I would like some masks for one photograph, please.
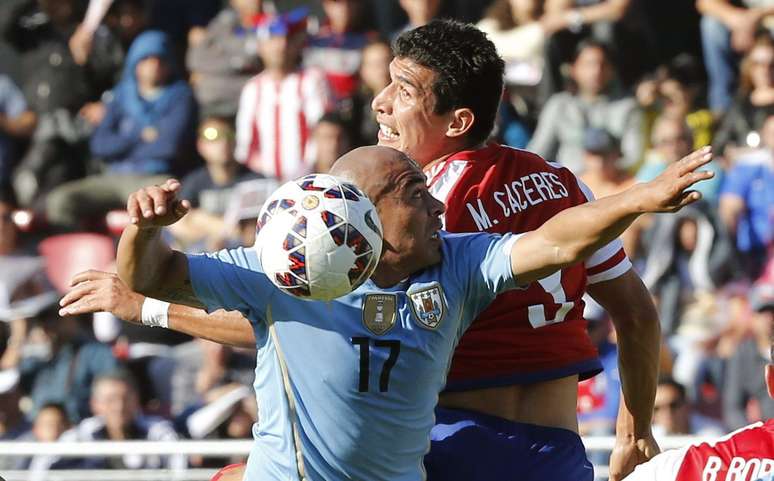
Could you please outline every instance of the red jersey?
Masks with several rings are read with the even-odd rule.
[[[646,463],[640,465],[624,480],[629,481],[746,481],[769,480],[774,476],[774,420],[752,424],[717,440],[690,446],[681,449],[666,451],[658,455]]]
[[[447,383],[446,390],[462,390],[536,382],[576,374],[585,379],[601,371],[596,349],[587,334],[583,298],[587,284],[615,278],[629,270],[631,265],[624,253],[620,241],[616,240],[600,250],[585,263],[569,267],[522,289],[503,293],[482,313],[467,331],[456,348]],[[457,153],[426,171],[430,192],[446,204],[445,229],[451,232],[519,233],[534,230],[560,211],[593,199],[592,194],[568,169],[547,162],[536,154],[495,144],[482,149]]]

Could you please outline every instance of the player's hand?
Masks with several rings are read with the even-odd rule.
[[[711,147],[704,147],[669,165],[666,170],[653,180],[636,186],[642,199],[640,206],[642,212],[675,212],[687,205],[701,199],[701,193],[691,190],[687,190],[697,182],[712,178],[714,173],[706,171],[696,171],[701,167],[712,161]]]
[[[75,275],[71,281],[71,289],[60,301],[61,308],[58,312],[61,316],[100,312],[109,312],[120,319],[137,324],[141,324],[141,317],[142,307],[145,297],[130,290],[120,279],[117,274],[90,270]]]
[[[617,438],[609,462],[609,481],[621,481],[633,471],[636,466],[647,461],[660,453],[660,448],[651,434],[643,438],[621,440]]]
[[[168,179],[164,184],[145,187],[131,194],[127,202],[127,211],[133,224],[140,228],[162,227],[175,223],[187,213],[191,206],[187,200],[179,200],[177,196],[182,184],[175,179]]]

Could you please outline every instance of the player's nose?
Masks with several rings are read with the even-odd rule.
[[[375,113],[384,113],[388,114],[391,113],[389,99],[390,95],[390,91],[392,84],[389,84],[376,95],[373,100],[371,104],[372,111]]]

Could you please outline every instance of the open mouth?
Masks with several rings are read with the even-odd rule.
[[[398,132],[392,128],[388,126],[383,124],[379,124],[380,129],[379,130],[379,135],[384,139],[390,141],[396,140],[401,136]]]

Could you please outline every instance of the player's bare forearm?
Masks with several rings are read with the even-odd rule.
[[[560,269],[584,260],[597,250],[617,237],[640,215],[647,212],[674,212],[702,197],[697,192],[685,190],[695,183],[712,177],[712,172],[695,172],[712,159],[710,148],[703,148],[670,165],[664,172],[651,182],[635,185],[621,193],[567,209],[556,215],[536,230],[525,234],[515,242],[511,252],[511,265],[514,276],[522,283],[528,283],[545,277]]]
[[[657,311],[649,292],[636,272],[632,269],[623,275],[614,279],[588,286],[588,292],[610,315],[616,330],[619,355],[619,370],[622,384],[623,398],[617,424],[617,435],[633,439],[650,436],[653,406],[658,375],[661,334]]]
[[[78,315],[99,312],[109,312],[120,319],[134,324],[143,325],[142,314],[146,298],[141,294],[134,292],[114,273],[90,270],[75,275],[71,281],[71,288],[60,302],[60,315]],[[209,314],[202,309],[172,303],[167,310],[168,328],[194,336],[210,340],[222,344],[250,348],[255,346],[255,338],[250,322],[238,312],[229,312],[222,310]]]
[[[196,297],[189,279],[187,257],[182,253],[172,250],[161,238],[161,228],[176,222],[185,215],[190,207],[189,202],[177,200],[176,195],[181,186],[176,180],[171,179],[162,185],[150,186],[139,190],[130,196],[127,203],[127,210],[133,223],[124,230],[119,243],[117,257],[117,265],[119,277],[132,290],[148,296],[174,303],[184,304],[195,307],[202,306]]]
[[[255,337],[250,322],[239,311],[231,311],[219,310],[208,314],[203,310],[183,305],[171,304],[169,310],[169,328],[194,336],[210,340],[217,343],[238,347],[255,348]]]
[[[623,394],[616,423],[616,442],[609,463],[611,481],[619,481],[633,471],[635,467],[659,453],[659,448],[651,433],[651,423],[658,373],[660,345],[660,325],[656,309],[649,292],[633,269],[618,278],[590,285],[588,291],[595,300],[607,310],[613,321],[617,335],[619,366]]]

